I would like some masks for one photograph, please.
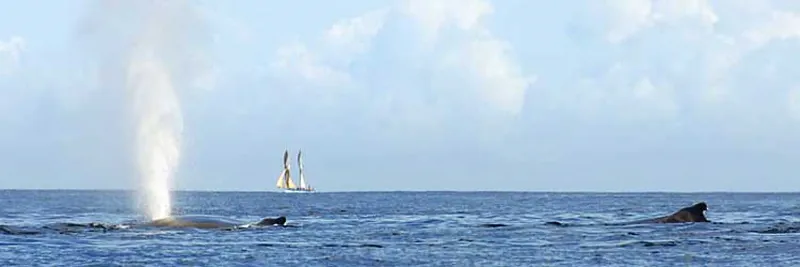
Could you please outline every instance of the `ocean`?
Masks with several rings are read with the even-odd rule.
[[[800,266],[800,193],[577,193],[503,192],[373,192],[294,194],[266,192],[178,192],[173,194],[173,215],[211,215],[246,221],[256,221],[264,217],[287,216],[290,227],[271,227],[230,231],[191,229],[120,229],[105,231],[43,232],[36,234],[0,233],[0,266],[755,266]],[[114,224],[144,220],[135,207],[132,193],[125,191],[23,190],[2,190],[0,194],[0,225],[11,228],[36,229],[49,224],[66,222]],[[607,224],[663,216],[700,201],[708,203],[707,216],[711,223],[611,225]],[[546,223],[560,221],[561,226]]]

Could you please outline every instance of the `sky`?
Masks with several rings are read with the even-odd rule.
[[[151,43],[168,74],[180,109],[180,157],[173,188],[184,190],[219,190],[274,191],[285,148],[294,156],[302,148],[306,179],[320,191],[466,190],[476,191],[798,191],[797,167],[800,151],[800,2],[789,0],[594,0],[538,1],[510,0],[194,1],[165,4],[154,1],[29,0],[0,3],[0,155],[0,188],[31,189],[125,189],[137,186],[135,109],[129,109],[135,95],[125,85],[134,44]],[[143,29],[158,29],[159,35],[138,34]]]

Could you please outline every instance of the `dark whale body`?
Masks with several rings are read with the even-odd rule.
[[[704,202],[700,202],[688,207],[685,207],[670,215],[656,218],[652,219],[643,220],[634,222],[635,223],[677,223],[700,222],[710,222],[705,216],[705,212],[707,209],[707,204]]]
[[[710,222],[705,216],[705,211],[707,210],[707,206],[705,202],[700,202],[691,206],[682,208],[670,215],[656,218],[640,220],[630,222],[618,223],[607,223],[601,225],[613,226],[637,224],[660,223],[679,223],[702,222]],[[545,225],[562,226],[570,226],[573,225],[556,221],[545,222]]]
[[[154,220],[143,224],[131,226],[134,227],[167,227],[210,229],[219,228],[237,228],[251,226],[270,226],[275,225],[284,226],[286,222],[286,218],[282,216],[277,218],[265,218],[258,222],[254,223],[248,223],[216,217],[206,216],[190,215],[188,216],[172,216],[165,218]]]
[[[286,218],[282,216],[275,218],[265,218],[257,222],[252,223],[242,222],[214,216],[188,215],[190,216],[171,216],[166,218],[149,221],[144,223],[122,224],[81,223],[55,223],[33,228],[31,227],[21,227],[6,225],[0,225],[0,234],[17,235],[32,235],[48,233],[68,233],[100,231],[104,232],[114,230],[129,228],[143,228],[154,227],[177,228],[215,229],[230,230],[242,228],[271,226],[275,225],[280,226],[286,226]]]

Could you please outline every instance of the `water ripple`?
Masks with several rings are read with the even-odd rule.
[[[86,223],[90,222],[119,223],[141,220],[128,201],[126,192],[57,191],[0,191],[0,201],[13,204],[0,207],[0,223],[8,233],[0,235],[0,266],[63,265],[168,265],[216,265],[251,266],[255,265],[330,266],[614,266],[710,265],[719,266],[790,266],[800,264],[800,223],[797,218],[799,194],[681,194],[475,193],[431,192],[423,193],[326,193],[303,195],[263,193],[196,193],[178,192],[175,206],[177,214],[212,214],[247,221],[256,221],[263,217],[286,216],[293,227],[237,230],[233,231],[176,229],[119,229],[111,231],[51,231],[33,235],[12,234],[18,230],[40,230],[49,225],[68,222]],[[607,224],[661,216],[698,201],[709,202],[708,216],[714,223],[612,225]],[[548,224],[555,221],[565,224],[559,225]]]

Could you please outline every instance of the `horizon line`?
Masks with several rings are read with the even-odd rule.
[[[613,190],[602,191],[580,190],[440,190],[406,189],[400,190],[359,190],[337,191],[316,191],[313,193],[421,193],[425,192],[432,193],[527,193],[569,193],[571,194],[582,193],[625,194],[656,193],[671,193],[694,194],[710,193],[714,194],[723,193],[800,193],[800,191],[761,191],[727,190],[702,190],[698,191],[642,190],[621,191]],[[136,192],[138,189],[116,189],[108,188],[102,189],[80,188],[0,188],[0,191],[124,191]],[[284,193],[280,191],[260,190],[221,190],[199,189],[173,189],[169,192],[215,192],[238,193]]]

